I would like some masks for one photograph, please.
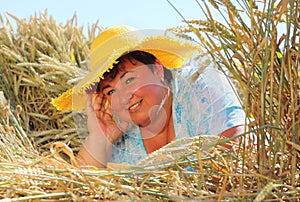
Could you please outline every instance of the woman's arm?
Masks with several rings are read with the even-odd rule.
[[[221,137],[227,138],[231,138],[241,134],[245,132],[245,126],[243,125],[237,125],[239,126],[235,126],[226,130],[220,134],[218,135]],[[223,146],[229,149],[231,149],[231,146],[227,144],[220,144]],[[239,143],[241,139],[242,138],[236,138],[232,141]]]
[[[108,138],[102,138],[98,136],[100,135],[95,135],[91,134],[86,140],[82,146],[81,147],[77,155],[77,161],[80,166],[91,165],[101,168],[105,168],[107,163],[110,159],[110,157],[112,145],[107,139]]]
[[[96,95],[94,103],[92,101],[93,95],[89,95],[87,102],[86,113],[87,111],[87,123],[89,135],[82,146],[77,156],[77,160],[79,165],[92,165],[98,167],[106,167],[107,162],[110,161],[112,149],[112,144],[116,141],[121,137],[123,133],[120,128],[123,126],[118,126],[116,122],[113,119],[111,114],[110,107],[105,107],[105,103],[106,97],[101,93]],[[124,128],[126,128],[127,123],[124,123]]]

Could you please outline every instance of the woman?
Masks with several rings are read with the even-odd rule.
[[[197,46],[179,41],[169,37],[160,35],[153,36],[141,31],[135,31],[131,28],[126,26],[116,26],[104,30],[96,39],[91,48],[91,73],[77,84],[71,93],[73,101],[72,108],[80,108],[81,103],[86,103],[86,109],[89,134],[78,154],[78,160],[81,165],[93,165],[99,167],[105,167],[108,162],[136,164],[148,154],[160,148],[175,139],[200,135],[218,135],[226,137],[232,137],[245,131],[243,125],[245,121],[244,114],[231,87],[225,77],[212,66],[207,67],[199,76],[197,69],[191,66],[182,67],[183,63],[191,57],[198,50]],[[81,101],[86,95],[86,89],[91,87],[97,83],[96,93],[88,95],[87,100]],[[55,100],[53,104],[59,108],[60,99],[67,100],[63,94],[62,97]]]

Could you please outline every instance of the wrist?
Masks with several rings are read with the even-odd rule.
[[[94,134],[90,134],[85,141],[83,145],[82,145],[88,154],[93,158],[100,163],[104,165],[106,165],[108,161],[110,161],[111,156],[112,144],[104,135]]]

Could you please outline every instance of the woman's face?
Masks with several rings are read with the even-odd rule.
[[[163,73],[163,67],[158,64],[153,65],[155,71],[151,71],[148,66],[136,60],[132,59],[130,60],[126,60],[119,65],[123,65],[121,69],[122,69],[113,80],[105,80],[101,82],[101,90],[108,100],[112,110],[121,120],[139,125],[141,127],[145,127],[149,125],[152,119],[160,115],[159,107],[166,94],[167,90],[166,86],[162,84],[161,80]]]

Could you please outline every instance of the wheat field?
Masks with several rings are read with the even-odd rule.
[[[299,117],[300,105],[300,53],[299,1],[243,1],[237,4],[227,0],[197,2],[200,10],[206,14],[207,19],[184,19],[186,26],[169,29],[180,36],[197,42],[216,63],[232,80],[237,87],[249,124],[249,131],[241,135],[245,141],[238,145],[227,140],[214,137],[201,136],[189,139],[178,140],[152,154],[137,166],[110,164],[107,169],[99,169],[92,167],[79,168],[74,157],[80,146],[82,135],[86,135],[86,129],[77,122],[85,115],[57,111],[50,103],[52,99],[71,87],[81,77],[88,71],[88,55],[90,44],[101,30],[101,26],[96,23],[88,27],[78,27],[76,15],[64,24],[59,24],[47,13],[31,16],[29,20],[21,19],[10,13],[0,16],[0,76],[0,201],[83,201],[87,200],[136,201],[144,200],[179,201],[185,200],[200,201],[300,201],[300,121]],[[229,151],[220,146],[211,146],[224,143],[233,144],[234,149]],[[221,13],[225,20],[217,21],[212,17],[215,12]],[[246,144],[246,140],[253,135],[256,140]]]

